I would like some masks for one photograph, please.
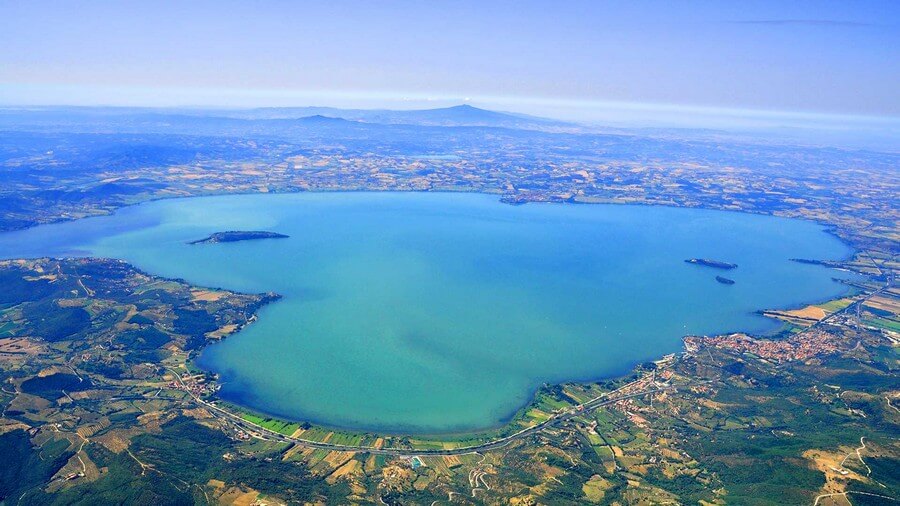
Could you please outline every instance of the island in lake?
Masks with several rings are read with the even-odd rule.
[[[727,285],[731,285],[735,284],[735,281],[731,279],[721,276],[716,276],[715,279],[720,283]]]
[[[736,264],[715,260],[699,258],[693,258],[685,260],[686,264],[687,263],[695,264],[715,268],[726,270],[730,270],[738,267]]]
[[[188,242],[188,244],[221,243],[242,241],[264,239],[279,239],[288,238],[288,235],[273,232],[263,231],[226,231],[214,233],[205,238]]]

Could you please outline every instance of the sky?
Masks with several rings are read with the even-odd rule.
[[[638,112],[656,108],[676,115],[707,111],[769,111],[835,115],[899,117],[900,107],[900,1],[642,1],[441,1],[419,2],[360,0],[309,2],[201,0],[184,2],[0,0],[0,105],[270,106],[315,105],[406,108],[467,102],[511,110],[588,119],[600,109]]]

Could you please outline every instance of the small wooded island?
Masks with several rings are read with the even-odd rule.
[[[727,285],[731,285],[735,284],[735,281],[731,279],[723,277],[724,276],[716,276],[715,279],[720,283]]]
[[[698,258],[693,258],[685,260],[686,264],[687,263],[695,264],[715,268],[726,270],[737,268],[737,264],[729,263],[721,261],[708,259]]]
[[[221,243],[263,239],[277,239],[288,238],[288,235],[273,232],[263,231],[225,231],[214,233],[205,238],[188,242],[187,244]]]

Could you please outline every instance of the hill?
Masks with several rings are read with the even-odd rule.
[[[539,117],[487,110],[465,104],[444,108],[405,110],[373,109],[345,109],[322,107],[263,108],[238,111],[218,111],[211,114],[236,118],[260,120],[265,119],[296,119],[313,116],[321,116],[368,123],[413,125],[422,126],[475,126],[546,130],[553,129],[574,128],[575,124]]]

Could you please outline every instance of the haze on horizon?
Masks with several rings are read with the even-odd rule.
[[[848,116],[895,121],[900,114],[899,2],[873,0],[857,2],[800,1],[708,2],[567,2],[563,6],[531,1],[481,3],[465,1],[424,4],[400,1],[378,4],[356,0],[326,3],[296,2],[203,2],[0,2],[0,105],[102,105],[234,107],[318,105],[367,108],[415,108],[463,103],[569,119],[602,120],[654,116],[745,115],[742,110],[791,113],[806,121]]]

